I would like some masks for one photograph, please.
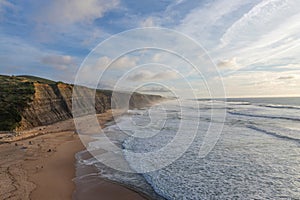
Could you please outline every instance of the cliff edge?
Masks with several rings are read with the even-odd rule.
[[[28,76],[6,76],[0,75],[0,131],[20,131],[39,126],[48,125],[60,121],[72,118],[72,103],[73,85],[60,82],[56,82],[38,77]],[[110,109],[111,109],[112,97],[112,91],[104,90],[97,90],[95,97],[95,110],[97,114],[102,113]],[[156,95],[148,95],[137,93],[133,93],[130,98],[129,104],[129,108],[145,106],[153,102],[161,99],[163,97]],[[77,94],[75,98],[85,98],[85,92],[92,92],[90,88],[82,87],[85,89],[80,91],[81,93]],[[88,114],[87,107],[85,105],[81,105],[82,114]],[[128,98],[128,93],[118,93],[119,96]]]

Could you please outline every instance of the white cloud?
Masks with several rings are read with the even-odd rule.
[[[106,68],[111,62],[111,59],[109,57],[105,56],[101,57],[97,60],[95,67],[94,65],[94,67],[95,69],[102,70]]]
[[[224,83],[226,92],[228,96],[275,96],[281,95],[292,96],[299,96],[300,92],[299,87],[295,87],[296,85],[300,85],[300,70],[295,70],[293,71],[283,72],[261,71],[241,71],[229,76],[223,78]]]
[[[74,58],[68,55],[48,55],[43,57],[42,56],[41,62],[45,64],[49,65],[56,68],[56,69],[65,70],[71,67],[75,66],[75,62]]]
[[[299,50],[299,39],[300,31],[299,12],[300,1],[288,0],[284,1],[280,0],[266,0],[268,1],[263,1],[254,7],[242,17],[234,23],[226,30],[221,39],[221,44],[216,48],[218,53],[224,57],[238,56],[241,64],[245,67],[251,65],[266,62],[270,63],[270,60],[275,59],[282,59],[286,56],[286,52],[293,55]]]
[[[41,18],[37,20],[44,22],[58,24],[68,24],[81,23],[81,22],[85,23],[89,23],[98,18],[100,18],[108,11],[115,8],[119,5],[119,0],[109,0],[111,1],[103,0],[83,0],[85,1],[79,0],[55,0],[51,1],[50,5],[47,6],[40,12]]]
[[[154,27],[155,25],[155,23],[153,17],[149,17],[147,18],[141,22],[141,27]]]
[[[43,56],[43,52],[49,52],[45,49],[41,49],[22,39],[11,36],[0,34],[1,41],[0,42],[0,46],[6,51],[2,51],[0,55],[1,64],[0,65],[4,67],[15,65],[16,66],[27,66],[32,63],[36,64],[37,62],[36,56],[37,57],[41,57]]]
[[[73,58],[71,56],[65,55],[48,55],[50,56],[46,56],[42,58],[42,62],[47,64],[64,65],[73,64]]]
[[[221,33],[223,27],[219,26],[218,22],[223,19],[228,15],[235,11],[248,2],[241,0],[229,0],[225,1],[221,0],[217,0],[204,6],[198,7],[193,9],[181,22],[181,23],[177,28],[178,30],[183,32],[196,39],[203,45],[208,46],[209,43],[218,41],[219,40],[212,41],[208,41],[212,39],[211,37]],[[229,22],[227,21],[222,21],[221,25],[226,26]],[[220,33],[216,33],[217,30]],[[213,27],[218,27],[217,29]]]
[[[128,76],[128,80],[133,81],[147,81],[164,80],[169,80],[178,78],[178,73],[177,73],[174,71],[167,70],[163,72],[159,72],[155,73],[147,70],[143,70],[136,72],[133,74]]]
[[[121,57],[114,62],[113,63],[113,59],[107,56],[103,56],[98,58],[99,57],[93,58],[91,57],[84,62],[82,67],[77,74],[80,78],[81,82],[81,84],[90,86],[91,87],[101,79],[100,85],[98,85],[98,87],[103,88],[110,88],[116,84],[116,82],[124,72],[125,69],[125,71],[132,67],[136,67],[136,62],[138,62],[138,58],[133,56],[125,56]]]
[[[139,59],[137,58],[139,57],[134,57],[124,56],[120,58],[115,61],[112,65],[112,67],[117,68],[125,68],[134,67],[136,66]]]
[[[226,69],[235,69],[239,67],[236,61],[236,57],[234,57],[230,59],[220,60],[217,65],[218,67]]]
[[[247,39],[248,36],[252,37],[252,34],[257,35],[261,34],[258,32],[263,31],[270,31],[265,29],[268,26],[272,26],[275,24],[270,24],[271,18],[275,16],[276,16],[276,12],[286,4],[286,1],[278,0],[265,0],[267,1],[263,1],[255,6],[247,13],[233,24],[232,26],[228,28],[224,34],[221,39],[222,45],[226,45],[232,40],[243,38],[243,40]],[[256,26],[257,29],[251,29],[251,26]]]
[[[300,70],[300,64],[289,64],[285,65],[280,65],[274,67],[278,69],[291,70]]]
[[[2,73],[19,74],[33,74],[39,76],[47,77],[51,79],[57,80],[61,80],[71,82],[73,77],[76,70],[77,58],[66,55],[60,55],[60,52],[52,51],[33,44],[21,38],[17,38],[12,36],[6,36],[0,34],[0,36],[3,40],[0,41],[0,45],[5,51],[0,54],[0,58],[1,62],[0,67]],[[59,69],[59,73],[55,72]]]
[[[261,47],[269,45],[279,41],[295,33],[299,32],[299,10],[298,8],[300,5],[299,1],[295,0],[266,0],[258,4],[242,17],[229,27],[223,35],[221,39],[222,45],[226,45],[233,42],[239,42],[241,43],[249,41],[249,40],[257,44],[257,47]]]
[[[98,59],[95,66],[98,70],[103,70],[109,67],[108,69],[118,69],[134,67],[136,66],[139,59],[137,58],[139,57],[127,56],[123,56],[114,61],[110,58],[106,56],[103,56]]]
[[[84,46],[95,46],[101,41],[100,38],[103,37],[107,36],[107,33],[103,32],[103,31],[96,27],[92,27],[87,30],[86,29],[86,33],[84,33],[81,31],[79,32],[83,35],[80,37],[84,38],[82,42],[80,43]]]
[[[213,60],[221,67],[233,70],[262,66],[270,66],[276,64],[286,65],[290,64],[287,58],[294,58],[293,63],[300,63],[299,52],[300,54],[300,16],[299,12],[300,2],[296,0],[286,0],[244,1],[223,1],[217,0],[195,8],[183,19],[177,29],[193,37],[205,47]],[[233,58],[238,57],[238,65]]]

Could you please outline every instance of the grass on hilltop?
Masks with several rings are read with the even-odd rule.
[[[56,82],[51,80],[39,77],[27,75],[21,75],[16,77],[18,78],[30,81],[31,82],[35,82],[49,84],[56,84]]]

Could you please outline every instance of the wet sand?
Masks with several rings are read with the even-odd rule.
[[[75,131],[73,119],[53,124],[48,126],[38,127],[28,131],[24,131],[21,135],[13,138],[5,139],[7,143],[0,145],[0,199],[23,199],[44,200],[73,199],[103,199],[107,200],[112,199],[146,199],[139,194],[125,187],[97,177],[91,178],[87,188],[83,183],[80,188],[76,188],[73,180],[75,177],[75,153],[85,149]],[[98,115],[99,123],[103,125],[112,119],[111,111],[103,114]],[[75,189],[82,191],[81,196],[73,196]]]
[[[76,175],[77,179],[75,180],[76,184],[76,190],[73,195],[73,199],[79,200],[90,199],[88,200],[111,199],[113,200],[116,199],[128,200],[135,199],[133,200],[151,199],[143,194],[137,192],[133,192],[128,186],[121,185],[125,187],[120,187],[120,184],[111,181],[106,179],[101,178],[98,174],[99,172],[94,165],[78,165],[76,171]],[[90,153],[84,150],[83,158],[87,159],[92,157]]]

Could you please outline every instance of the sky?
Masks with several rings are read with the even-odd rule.
[[[300,96],[300,0],[141,0],[59,0],[47,1],[29,0],[25,1],[9,0],[0,0],[0,74],[15,75],[33,75],[73,83],[78,75],[85,78],[80,83],[89,85],[88,80],[95,80],[101,73],[104,79],[96,86],[103,88],[121,87],[125,90],[133,90],[146,83],[152,83],[143,88],[144,91],[174,92],[178,95],[186,95],[190,93],[198,97],[206,97],[213,93],[213,97],[286,96]],[[129,52],[125,55],[117,55],[116,52],[122,53],[119,49],[142,45],[163,46],[180,53],[176,55],[164,50],[154,49],[146,49],[133,52]],[[117,34],[123,34],[132,29],[137,31],[129,31],[127,37],[128,41],[120,44],[118,37],[111,37]],[[180,55],[184,55],[194,62],[195,67],[184,61]],[[146,28],[157,27],[150,30],[148,35],[136,28]],[[108,63],[113,63],[109,70],[103,70]],[[157,29],[163,29],[157,36]]]

